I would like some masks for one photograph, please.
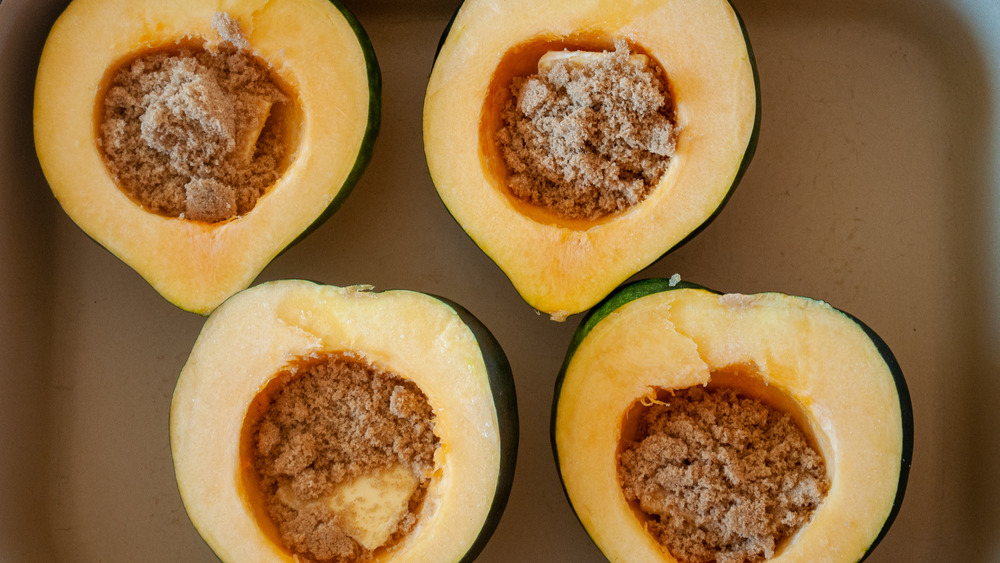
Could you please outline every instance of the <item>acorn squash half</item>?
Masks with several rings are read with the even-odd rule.
[[[732,387],[788,413],[814,442],[825,461],[830,484],[827,494],[804,527],[778,547],[771,561],[852,562],[864,559],[887,532],[901,505],[912,455],[913,437],[912,410],[904,378],[887,344],[859,320],[820,301],[774,293],[750,295],[722,295],[690,283],[651,278],[624,286],[586,316],[575,334],[556,385],[551,427],[554,452],[565,492],[587,533],[611,561],[676,561],[645,529],[641,511],[625,500],[616,470],[616,459],[626,427],[626,413],[644,398],[655,398],[659,392],[709,385]]]
[[[206,314],[234,292],[247,287],[273,258],[328,217],[349,192],[369,160],[379,125],[381,77],[370,41],[358,21],[337,0],[233,0],[214,4],[193,0],[74,0],[54,24],[42,53],[36,82],[34,108],[34,137],[37,154],[48,183],[64,210],[87,234],[132,267],[169,301],[184,309]],[[164,49],[208,46],[221,41],[211,22],[218,11],[226,12],[240,24],[252,54],[266,64],[291,100],[282,116],[287,145],[284,169],[250,212],[226,221],[211,223],[164,216],[148,211],[122,191],[104,163],[97,141],[104,91],[114,70],[138,55]]]
[[[559,319],[592,307],[621,282],[693,236],[717,214],[744,173],[755,150],[760,120],[759,88],[753,54],[741,19],[727,0],[696,2],[665,0],[616,2],[564,0],[512,0],[501,3],[485,0],[465,0],[444,33],[426,92],[423,124],[425,152],[432,179],[447,209],[475,242],[504,271],[523,298],[532,306]],[[533,74],[545,52],[563,50],[613,51],[615,39],[625,40],[637,52],[647,55],[665,73],[679,131],[674,157],[650,196],[630,210],[596,220],[563,219],[514,197],[506,184],[509,173],[495,141],[513,78]]]
[[[376,553],[376,561],[471,561],[481,551],[498,523],[512,483],[518,440],[516,397],[509,364],[499,344],[479,321],[456,304],[425,294],[398,290],[375,293],[364,287],[342,288],[288,280],[261,284],[231,297],[208,318],[178,379],[170,411],[170,439],[178,487],[190,519],[204,539],[223,561],[298,561],[277,539],[273,523],[264,514],[257,486],[247,469],[245,427],[264,394],[277,392],[271,386],[277,376],[307,358],[342,352],[389,370],[411,381],[423,392],[434,412],[434,433],[441,442],[434,459],[435,470],[417,515],[416,526],[399,542]]]

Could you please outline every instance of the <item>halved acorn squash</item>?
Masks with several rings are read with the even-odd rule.
[[[760,119],[759,89],[752,51],[740,17],[727,0],[696,2],[665,0],[634,2],[579,2],[572,0],[513,0],[502,3],[468,0],[459,8],[443,37],[426,92],[423,123],[425,151],[432,179],[447,209],[481,249],[498,264],[528,304],[559,319],[591,307],[624,280],[693,236],[719,212],[747,167],[755,149]],[[533,74],[546,51],[613,51],[615,40],[625,40],[635,52],[647,55],[665,74],[679,132],[670,166],[647,198],[627,211],[598,219],[565,219],[514,197],[507,183],[510,173],[497,147],[496,136],[513,79]]]
[[[157,0],[74,0],[55,23],[45,44],[37,75],[34,109],[34,132],[37,154],[48,183],[64,210],[87,234],[132,267],[166,298],[183,309],[205,314],[235,292],[248,286],[262,269],[282,251],[329,216],[349,192],[369,160],[379,125],[381,77],[370,41],[358,21],[337,0],[238,0],[216,3],[193,1],[161,2]],[[149,211],[123,192],[105,164],[97,140],[103,106],[103,94],[114,71],[140,54],[180,47],[209,47],[221,41],[211,21],[222,10],[238,22],[254,56],[265,63],[290,99],[282,127],[288,132],[286,166],[249,213],[216,223],[163,216]]]
[[[637,402],[647,404],[678,390],[699,386],[733,388],[789,414],[812,440],[825,460],[830,488],[808,523],[778,547],[771,561],[861,561],[886,534],[901,505],[912,455],[913,435],[912,410],[905,380],[888,346],[869,328],[855,318],[820,301],[774,293],[750,295],[722,294],[679,280],[650,279],[623,286],[587,315],[575,334],[556,385],[551,427],[554,452],[565,492],[587,533],[611,561],[677,561],[644,527],[650,517],[625,498],[617,470],[617,458]]]
[[[265,283],[232,296],[209,317],[177,382],[170,413],[170,439],[178,486],[189,517],[208,544],[224,562],[300,560],[282,545],[263,507],[258,485],[248,468],[246,427],[275,392],[275,380],[310,358],[342,353],[392,372],[412,382],[426,397],[434,413],[433,432],[441,442],[434,456],[435,470],[416,515],[416,527],[390,547],[376,551],[375,561],[472,561],[485,545],[500,519],[512,483],[518,438],[516,399],[509,363],[490,332],[468,312],[453,303],[424,294],[398,290],[376,293],[364,287],[339,288],[295,280]],[[370,487],[359,498],[357,509],[378,508],[381,489],[373,498]]]

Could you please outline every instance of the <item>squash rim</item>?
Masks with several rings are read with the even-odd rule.
[[[368,286],[339,287],[300,279],[267,282],[233,295],[206,322],[178,379],[170,409],[170,440],[176,480],[183,504],[199,534],[222,560],[242,560],[234,551],[234,543],[220,540],[216,531],[227,523],[213,520],[207,506],[211,501],[200,497],[186,488],[196,488],[198,471],[191,472],[202,462],[184,462],[177,452],[188,448],[190,425],[180,421],[189,410],[182,398],[192,398],[193,389],[188,382],[198,369],[201,345],[217,349],[216,337],[219,329],[208,329],[223,320],[238,318],[263,307],[275,314],[275,322],[280,322],[281,309],[294,309],[297,305],[310,304],[320,309],[331,300],[383,299],[390,306],[398,300],[448,320],[446,326],[463,331],[462,342],[451,347],[467,347],[466,352],[478,353],[479,367],[474,367],[485,400],[488,396],[497,455],[497,465],[484,472],[476,465],[470,468],[476,473],[494,473],[496,478],[490,489],[492,497],[484,508],[479,509],[483,517],[474,531],[466,545],[455,548],[464,552],[453,560],[472,561],[484,547],[495,530],[506,505],[513,480],[517,453],[518,425],[515,387],[509,363],[499,344],[483,323],[462,307],[447,299],[411,290],[393,289],[375,292]],[[225,475],[209,477],[214,481],[221,481],[227,488],[224,494],[237,496],[245,512],[237,514],[238,520],[249,519],[257,542],[268,549],[270,560],[292,561],[292,557],[265,532],[261,530],[242,490],[242,476],[238,470],[240,435],[249,403],[237,409],[242,415],[234,425],[235,460],[228,454],[219,454],[231,461],[232,471],[214,471]],[[452,516],[436,506],[418,521],[417,527],[377,561],[393,560],[401,552],[404,557],[412,555],[412,546],[421,544],[420,535],[427,524],[446,525]],[[363,359],[387,368],[417,384],[430,396],[434,393],[441,395],[438,388],[429,393],[427,385],[404,371],[363,349],[355,349]],[[437,505],[442,480],[452,484],[462,476],[447,472],[432,479],[427,498]],[[281,369],[268,374],[261,387],[248,394],[251,400]],[[448,436],[455,438],[460,429],[450,415]],[[456,441],[446,439],[436,430],[445,449]],[[436,412],[450,407],[432,403]],[[322,353],[330,350],[321,346],[313,351]],[[441,378],[434,386],[441,387],[447,383]],[[438,471],[449,466],[446,458]],[[435,537],[449,539],[439,531]]]
[[[79,229],[135,270],[166,299],[182,309],[205,315],[231,294],[250,285],[266,265],[325,221],[350,193],[370,159],[380,125],[381,74],[370,39],[356,18],[337,0],[308,0],[258,8],[253,0],[239,0],[217,7],[239,19],[255,56],[265,61],[294,91],[302,114],[298,149],[282,174],[247,215],[213,224],[164,217],[142,209],[118,188],[98,153],[95,136],[82,134],[100,100],[94,98],[108,68],[142,50],[191,38],[211,44],[218,40],[208,21],[217,8],[185,0],[168,8],[154,0],[131,2],[124,0],[73,0],[53,24],[39,62],[34,95],[34,137],[37,156],[54,196]],[[330,75],[352,76],[329,105],[344,104],[356,98],[337,135],[323,133],[329,124],[318,123],[333,112],[324,106],[330,96],[321,86]],[[293,34],[279,32],[275,19],[290,17],[320,32],[316,41],[337,46],[334,53],[314,62],[307,59],[309,42]],[[110,28],[116,39],[95,52],[76,53],[70,48],[79,38],[101,33]],[[117,7],[130,17],[105,18],[102,14]],[[71,124],[65,133],[60,129],[63,123]],[[330,144],[344,138],[345,144]]]
[[[583,266],[557,281],[547,279],[565,275],[560,269],[563,265],[547,267],[545,261],[540,259],[531,267],[525,267],[529,260],[517,261],[509,255],[517,252],[505,246],[504,237],[494,233],[484,234],[490,227],[479,227],[475,223],[484,222],[483,213],[469,212],[462,208],[462,201],[479,198],[484,189],[445,185],[453,182],[444,164],[434,164],[435,143],[445,146],[450,142],[436,140],[432,137],[449,126],[432,124],[435,105],[432,99],[442,87],[444,79],[437,79],[442,57],[457,56],[447,52],[448,46],[460,40],[453,37],[468,34],[468,17],[463,20],[463,14],[477,4],[473,0],[463,2],[450,19],[439,41],[424,103],[424,128],[425,152],[434,185],[450,215],[485,254],[497,264],[524,300],[535,309],[550,314],[554,320],[562,320],[570,315],[584,311],[603,299],[620,283],[695,237],[715,219],[729,201],[748,168],[757,149],[761,119],[761,100],[759,78],[756,61],[745,24],[730,0],[719,0],[718,7],[732,16],[739,38],[729,37],[745,54],[746,89],[740,96],[753,96],[753,102],[742,119],[752,115],[738,159],[732,163],[731,173],[719,174],[729,179],[718,181],[718,197],[704,214],[688,220],[690,228],[674,237],[664,239],[626,260],[610,259],[600,268]],[[543,233],[553,239],[560,238],[568,245],[575,245],[591,253],[592,235],[587,234],[605,227],[604,223],[617,224],[624,217],[635,215],[655,197],[657,191],[663,191],[676,161],[649,199],[631,210],[610,218],[601,219],[600,223],[581,231],[584,235],[576,235],[564,227],[539,224],[533,234]],[[665,62],[662,53],[641,38],[622,31],[622,27],[600,28],[609,36],[620,35],[639,44],[659,61]],[[522,225],[509,219],[523,215],[506,213],[505,206],[494,205],[490,212],[504,212],[504,229],[521,229]],[[530,38],[518,36],[508,41],[498,41],[509,49]],[[551,28],[540,24],[534,28],[536,37],[548,37],[543,30]],[[552,259],[572,262],[571,251]],[[548,251],[558,252],[557,244],[542,243]],[[466,175],[479,183],[480,166],[475,174]],[[613,269],[616,274],[608,276],[597,271]],[[478,84],[465,95],[479,94]],[[638,226],[620,236],[634,235]],[[530,246],[539,243],[541,236],[533,238]],[[505,50],[495,55],[497,61],[505,55]],[[671,84],[676,85],[676,77],[670,77]],[[575,262],[565,270],[578,267]],[[469,54],[463,51],[460,56],[468,58]],[[543,275],[534,270],[546,270]]]
[[[585,525],[571,498],[563,476],[557,439],[559,404],[564,381],[571,362],[580,345],[595,327],[612,313],[632,302],[655,294],[679,290],[700,291],[719,296],[723,293],[692,282],[677,279],[649,278],[631,282],[618,288],[587,313],[575,331],[555,382],[549,427],[550,443],[560,482],[565,496],[576,518],[591,540],[603,553],[605,548],[594,538],[592,533]],[[885,341],[869,326],[856,317],[823,301],[812,298],[772,292],[765,292],[748,295],[752,297],[771,295],[819,304],[829,308],[831,313],[841,315],[855,326],[870,341],[891,377],[900,411],[900,457],[899,472],[891,505],[877,533],[871,537],[858,561],[865,561],[887,534],[900,510],[904,497],[913,455],[914,431],[912,404],[907,384],[898,362]],[[668,554],[663,560],[672,561]],[[815,513],[822,509],[822,504]]]

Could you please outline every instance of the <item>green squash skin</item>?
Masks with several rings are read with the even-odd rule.
[[[694,238],[709,226],[720,214],[733,195],[736,189],[749,167],[758,146],[762,114],[762,106],[759,74],[755,57],[745,23],[732,1],[727,0],[736,17],[742,34],[753,76],[755,96],[755,117],[752,131],[745,150],[743,158],[728,190],[713,212],[698,226],[682,239],[645,266],[622,279],[623,281],[632,275],[644,271],[675,250],[681,247]],[[464,6],[465,0],[463,0],[451,16],[444,29],[437,45],[432,65],[435,64],[459,13]],[[448,209],[449,216],[465,231],[462,225]],[[503,272],[506,277],[510,280],[510,276]],[[522,300],[528,302],[522,295]],[[477,241],[476,245],[482,248]]]
[[[500,468],[498,480],[489,514],[475,541],[459,563],[472,563],[485,547],[495,530],[505,509],[513,483],[519,440],[519,423],[515,387],[510,364],[499,343],[486,326],[467,310],[451,300],[435,295],[431,295],[453,309],[472,332],[478,343],[484,359],[498,422],[498,431],[501,443],[500,454]]]
[[[908,474],[912,463],[914,440],[914,432],[913,409],[907,385],[901,369],[895,357],[883,339],[872,329],[859,319],[844,311],[837,309],[837,311],[854,321],[865,333],[876,347],[892,373],[899,399],[903,432],[903,438],[900,472],[895,501],[879,533],[870,545],[859,562],[863,561],[869,557],[875,548],[887,534],[901,507],[908,479]]]
[[[736,17],[743,35],[752,72],[756,97],[755,106],[755,119],[751,134],[740,166],[736,173],[729,189],[712,214],[684,238],[651,263],[650,266],[668,254],[681,247],[703,231],[712,222],[718,217],[722,210],[730,200],[748,168],[756,152],[758,144],[762,112],[761,93],[759,75],[755,57],[745,23],[731,0],[728,1]]]
[[[271,261],[280,256],[297,244],[318,228],[335,213],[351,193],[371,159],[381,123],[381,100],[382,80],[380,68],[373,46],[365,30],[356,16],[338,0],[329,0],[341,13],[354,32],[365,59],[369,92],[369,101],[367,126],[352,169],[334,198],[319,216],[292,241],[278,252]],[[213,311],[192,311],[172,302],[176,307],[207,317]]]
[[[719,292],[691,282],[680,281],[672,285],[669,279],[653,278],[637,281],[621,286],[585,315],[570,342],[567,353],[556,380],[550,422],[550,443],[560,482],[567,500],[572,508],[572,504],[562,479],[556,437],[556,425],[558,406],[561,389],[567,368],[579,345],[592,329],[614,311],[632,301],[652,294],[679,289],[694,289],[722,295]],[[879,533],[869,546],[859,562],[866,560],[888,532],[902,505],[913,455],[914,429],[912,404],[906,382],[897,360],[884,340],[867,325],[854,316],[839,309],[833,308],[859,326],[876,348],[892,374],[900,406],[902,430],[902,445],[900,473],[893,505]],[[578,514],[573,509],[578,521],[583,526]]]
[[[485,547],[500,521],[508,501],[514,478],[519,440],[519,421],[515,385],[509,360],[496,338],[482,322],[464,307],[449,299],[433,294],[425,294],[443,303],[453,310],[471,331],[479,346],[485,365],[498,423],[498,434],[500,438],[500,467],[497,484],[489,513],[477,537],[459,563],[472,563]],[[319,286],[329,285],[313,280],[300,279]],[[207,547],[212,548],[199,532],[199,536]],[[280,281],[262,283],[262,287]],[[172,427],[172,423],[168,418],[168,427]]]
[[[276,254],[271,261],[282,255],[319,227],[336,212],[356,185],[372,157],[375,142],[380,129],[381,117],[381,100],[382,80],[380,68],[373,46],[368,35],[356,16],[338,0],[329,0],[344,17],[354,32],[365,58],[369,91],[369,102],[367,126],[352,169],[334,198],[319,216],[293,240]],[[169,302],[180,309],[206,317],[210,315],[212,310],[198,311],[187,308],[180,304],[168,299]],[[77,226],[91,241],[109,251],[105,246],[83,229]],[[144,276],[140,276],[151,287],[156,290]],[[120,260],[122,259],[112,252]]]
[[[381,101],[382,79],[380,68],[374,49],[369,37],[360,22],[353,13],[337,0],[329,1],[340,11],[354,32],[365,58],[369,91],[369,101],[367,127],[352,169],[337,194],[324,211],[290,243],[275,256],[276,258],[305,238],[332,216],[340,207],[354,188],[371,159],[381,123]]]
[[[432,62],[432,66],[437,60],[437,59],[458,14],[464,5],[464,0],[462,1],[453,13],[446,25],[438,42]]]

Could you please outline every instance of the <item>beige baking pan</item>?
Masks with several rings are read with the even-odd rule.
[[[720,217],[697,238],[636,277],[680,275],[718,290],[748,292],[771,290],[820,298],[863,319],[890,344],[908,380],[915,422],[915,448],[907,495],[894,525],[869,562],[1000,561],[1000,110],[1000,5],[993,0],[736,0],[758,60],[763,108],[759,147],[745,179]],[[189,522],[176,489],[168,441],[168,408],[175,381],[204,319],[169,305],[133,271],[87,237],[63,213],[47,188],[32,147],[31,103],[35,67],[48,29],[66,3],[59,0],[4,0],[0,6],[0,409],[0,562],[207,562],[217,560]],[[579,315],[559,324],[527,307],[505,277],[452,220],[436,194],[425,165],[421,136],[422,97],[438,40],[458,0],[345,0],[370,33],[384,76],[382,127],[371,164],[350,198],[330,221],[272,263],[257,282],[297,276],[339,285],[369,283],[380,289],[409,288],[446,296],[464,305],[490,327],[511,359],[518,392],[521,434],[516,478],[508,507],[480,562],[583,562],[604,560],[573,515],[559,483],[548,438],[553,382]]]

